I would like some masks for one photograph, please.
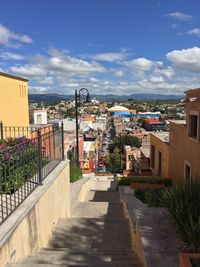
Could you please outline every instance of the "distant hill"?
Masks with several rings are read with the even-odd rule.
[[[152,100],[161,99],[165,100],[174,99],[180,99],[185,97],[182,95],[172,95],[152,94],[141,94],[121,95],[115,95],[109,94],[111,95],[91,95],[91,98],[95,98],[96,100],[109,102],[110,101],[127,101],[128,99],[143,100]],[[29,94],[29,102],[59,102],[63,100],[72,100],[74,99],[74,95],[69,95],[51,94]]]

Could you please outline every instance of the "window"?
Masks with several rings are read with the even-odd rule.
[[[151,167],[154,168],[155,164],[155,146],[151,145]]]
[[[198,116],[196,115],[189,115],[189,136],[195,139],[197,139],[198,135]]]
[[[190,181],[191,179],[191,163],[189,163],[189,162],[185,160],[184,163],[184,176],[185,180],[186,180]]]
[[[42,124],[42,115],[41,114],[37,114],[37,124]]]
[[[158,176],[161,176],[162,172],[162,154],[159,150],[158,155]]]
[[[27,95],[26,90],[26,86],[25,86],[21,84],[19,84],[19,96],[21,97],[25,97]]]

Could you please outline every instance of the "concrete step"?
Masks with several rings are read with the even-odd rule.
[[[39,263],[41,264],[35,263],[14,263],[10,264],[7,266],[5,267],[61,267],[59,266],[66,267],[103,267],[142,267],[142,265],[138,262],[101,262],[83,263],[85,262],[81,263],[75,264],[64,264],[60,265],[54,264],[45,264]]]
[[[99,178],[101,177],[95,177],[92,182],[91,184],[91,188],[89,189],[94,190],[108,191],[109,190],[116,191],[117,187],[117,183],[112,179],[114,178],[103,177]]]
[[[120,203],[120,197],[118,192],[110,191],[104,191],[94,190],[90,190],[86,195],[85,201],[87,201],[92,202],[90,201],[99,202],[103,202],[116,203]]]
[[[122,248],[131,249],[130,236],[127,220],[122,220],[98,218],[70,218],[66,219],[59,220],[58,224],[49,243],[48,247],[52,247],[59,248],[57,247],[66,248],[88,249],[95,248],[102,248],[111,249]]]
[[[60,251],[65,251],[67,253],[72,253],[73,255],[80,254],[86,254],[101,255],[122,255],[133,256],[135,255],[132,249],[128,249],[124,248],[120,249],[111,249],[113,248],[108,249],[104,248],[100,249],[94,248],[87,251],[84,249],[80,250],[82,249],[64,248],[50,248],[46,247],[48,248],[42,248],[41,251],[55,251],[53,250]]]
[[[92,218],[103,217],[101,216],[110,217],[122,217],[122,212],[119,204],[114,203],[102,202],[77,202],[74,206],[74,208],[72,212],[72,217]]]
[[[119,262],[130,263],[128,262],[134,263],[138,262],[137,258],[132,255],[131,256],[119,255],[109,256],[111,255],[94,255],[88,252],[87,254],[76,254],[68,253],[65,251],[61,251],[53,250],[51,251],[43,251],[36,253],[33,255],[24,260],[23,263],[30,263],[55,264],[59,265],[68,264],[75,264],[92,263],[103,262],[101,263],[108,262]]]
[[[130,259],[130,260],[134,258],[136,259],[136,257],[133,251],[131,250],[126,251],[122,250],[108,250],[98,249],[82,250],[68,248],[57,248],[59,249],[53,248],[44,248],[38,252],[37,253],[47,254],[51,253],[53,254],[56,252],[58,255],[60,252],[60,255],[67,255],[70,257],[81,257],[88,258],[93,257],[104,258],[105,256],[106,260],[104,261],[109,261],[125,259]]]

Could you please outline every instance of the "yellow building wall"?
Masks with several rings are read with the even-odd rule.
[[[158,173],[158,155],[159,151],[161,152],[162,156],[162,164],[161,173],[161,177],[168,178],[169,178],[169,144],[165,142],[164,142],[159,138],[152,134],[150,134],[150,145],[153,145],[155,148],[155,153],[154,168],[152,168],[152,171],[154,175],[157,175]],[[151,159],[151,156],[150,157]]]
[[[29,123],[28,100],[28,80],[1,73],[0,74],[0,121],[2,121],[4,126],[24,126],[28,127]]]

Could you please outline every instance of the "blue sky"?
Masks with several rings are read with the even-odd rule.
[[[14,1],[8,0],[1,3],[0,14],[0,71],[29,78],[29,93],[53,93],[70,94],[82,87],[87,87],[91,93],[104,94],[112,93],[120,95],[138,93],[182,94],[185,90],[200,87],[200,0],[86,0],[22,0]]]

